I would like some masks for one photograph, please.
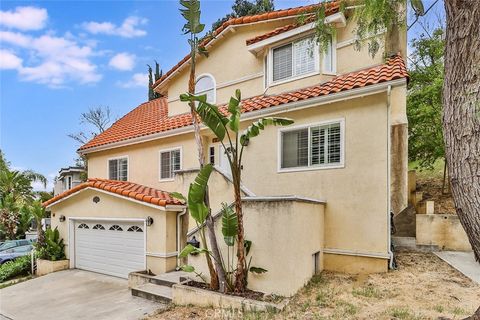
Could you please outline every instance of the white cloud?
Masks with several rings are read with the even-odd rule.
[[[52,35],[43,35],[39,37],[33,37],[20,33],[16,33],[5,31],[0,33],[0,41],[9,43],[22,49],[28,52],[31,61],[15,66],[18,72],[21,80],[45,84],[51,87],[62,87],[65,82],[73,80],[82,83],[93,83],[101,80],[101,75],[97,73],[97,66],[90,60],[94,53],[92,47],[85,45],[79,45],[74,39],[63,37],[59,37]]]
[[[121,53],[117,54],[110,59],[109,64],[112,67],[119,70],[126,71],[132,70],[135,64],[135,55],[127,53],[123,52],[125,53]]]
[[[147,87],[148,85],[148,75],[145,73],[135,73],[130,80],[126,82],[122,82],[118,81],[117,85],[124,88],[143,87]]]
[[[14,11],[0,11],[0,25],[2,25],[10,28],[14,28],[22,30],[38,30],[43,28],[46,24],[48,17],[47,10],[42,8],[38,8],[29,6],[27,7],[16,7]]]
[[[0,49],[0,69],[16,69],[21,68],[22,64],[22,59],[18,57],[14,54],[11,52],[6,50]]]
[[[116,26],[116,25],[110,22],[96,22],[92,21],[83,23],[82,26],[85,30],[93,34],[98,34],[115,35],[127,38],[130,38],[144,36],[148,33],[147,32],[137,27],[144,25],[149,21],[147,19],[135,16],[131,16],[126,18],[120,26]]]

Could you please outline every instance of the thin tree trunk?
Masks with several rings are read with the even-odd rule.
[[[222,292],[226,292],[226,284],[225,274],[221,262],[221,257],[215,235],[215,231],[213,218],[210,211],[206,219],[206,225],[211,248],[214,259],[213,264],[211,258],[207,253],[206,258],[211,280],[210,283],[211,288]],[[191,112],[195,138],[198,151],[198,156],[199,164],[201,168],[204,166],[205,157],[204,156],[204,148],[202,138],[200,134],[200,126],[196,114],[194,101],[189,103]],[[195,48],[192,48],[191,57],[192,55],[189,82],[189,94],[195,94],[195,67],[196,63],[195,58],[196,55]],[[207,187],[204,200],[207,207],[210,208],[208,187]]]
[[[445,0],[446,18],[447,23],[446,32],[445,59],[445,78],[443,96],[444,112],[443,119],[444,135],[448,170],[451,181],[451,189],[458,216],[465,230],[475,255],[477,261],[480,261],[480,35],[480,0]]]
[[[235,274],[235,292],[244,292],[246,287],[245,268],[245,259],[244,236],[243,215],[241,198],[240,181],[240,169],[233,168],[232,172],[234,187],[235,206],[237,217],[238,223],[237,232],[238,230],[237,241],[237,268]]]

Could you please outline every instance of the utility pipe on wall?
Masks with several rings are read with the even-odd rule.
[[[391,192],[390,188],[391,172],[391,126],[390,122],[391,100],[391,91],[392,87],[390,84],[387,88],[387,248],[389,257],[389,268],[392,269],[394,268],[393,258],[394,258],[391,248],[392,239],[391,238],[391,218],[390,214],[391,208]]]
[[[180,244],[181,238],[181,216],[182,216],[187,212],[187,208],[184,208],[182,211],[177,214],[177,246],[176,244],[177,250],[177,269],[180,265],[180,260],[179,256],[181,252]]]

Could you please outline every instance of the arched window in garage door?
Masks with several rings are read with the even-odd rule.
[[[79,229],[89,229],[88,225],[87,225],[84,223],[83,223],[79,225],[78,228]]]
[[[140,227],[136,226],[132,226],[126,231],[133,232],[143,232],[143,231]]]
[[[123,231],[123,229],[118,225],[112,225],[109,229],[109,230],[116,231]]]
[[[104,226],[100,224],[96,224],[92,229],[97,230],[105,230],[105,227]]]

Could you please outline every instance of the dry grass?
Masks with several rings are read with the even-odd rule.
[[[433,254],[427,253],[414,253],[404,252],[398,254],[399,269],[385,274],[360,275],[356,276],[327,272],[315,277],[293,298],[286,310],[280,313],[244,313],[226,310],[215,310],[211,308],[185,307],[179,307],[173,306],[168,310],[148,319],[150,320],[217,319],[396,319],[400,320],[437,319],[441,316],[452,319],[462,319],[474,312],[480,303],[480,286],[475,284]]]

